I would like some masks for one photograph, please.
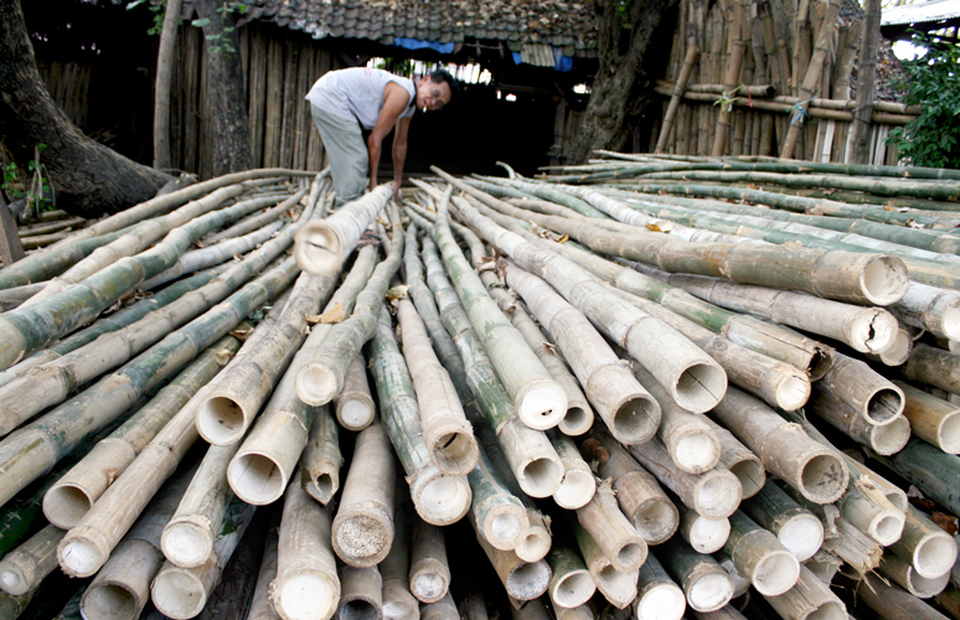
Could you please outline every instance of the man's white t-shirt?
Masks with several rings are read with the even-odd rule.
[[[411,117],[415,111],[415,87],[412,80],[392,74],[384,70],[365,67],[358,67],[326,72],[312,87],[305,98],[326,113],[348,119],[357,119],[365,130],[372,130],[378,119],[384,103],[383,93],[387,83],[394,82],[406,89],[410,97],[407,109],[401,114],[401,118]]]

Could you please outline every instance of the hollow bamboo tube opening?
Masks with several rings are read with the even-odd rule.
[[[781,594],[794,586],[799,576],[800,568],[797,558],[785,548],[770,553],[758,561],[751,576],[751,581],[757,591],[766,596]]]
[[[139,616],[141,611],[136,597],[131,591],[122,585],[112,584],[102,584],[96,587],[91,587],[83,594],[81,607],[83,611],[83,617],[92,619],[101,618],[110,618],[116,620],[136,620]]]
[[[686,605],[684,594],[677,586],[668,584],[658,584],[644,592],[636,601],[635,613],[638,620],[680,620],[683,616]]]
[[[505,580],[505,586],[508,594],[518,600],[522,601],[535,599],[546,591],[551,574],[548,564],[542,561],[532,563],[520,562],[510,570]]]
[[[689,509],[684,512],[680,525],[681,534],[694,550],[702,554],[710,554],[722,549],[728,538],[731,530],[730,520],[726,518],[716,519],[709,519],[702,516],[693,509]]]
[[[94,501],[81,486],[70,484],[52,486],[43,497],[43,510],[49,521],[55,525],[64,529],[68,529],[80,522],[83,517],[93,506]]]
[[[637,591],[637,571],[630,571],[624,572],[616,570],[612,565],[608,564],[599,569],[594,577],[597,587],[608,601],[616,607],[623,609],[635,598]]]
[[[253,452],[236,455],[230,464],[227,471],[227,477],[231,488],[237,496],[247,503],[255,505],[266,505],[280,498],[285,490],[288,478],[277,465],[275,461],[266,455]],[[327,482],[332,485],[332,480]]]
[[[838,472],[842,473],[846,471],[838,457],[831,453],[811,455],[800,464],[799,473],[800,490],[807,499],[819,504],[830,503],[837,500],[847,488],[847,478],[840,479]]]
[[[887,388],[880,388],[866,401],[864,414],[869,422],[880,425],[892,423],[904,410],[904,398],[902,393],[895,389]]]
[[[303,573],[284,580],[275,592],[274,599],[282,605],[281,616],[293,620],[324,620],[332,616],[339,598],[339,582],[334,584],[329,577],[321,574]]]
[[[151,597],[160,612],[167,616],[176,620],[188,619],[198,615],[205,605],[207,598],[204,584],[190,571],[179,569],[168,563],[166,569],[158,573],[151,586]]]
[[[811,390],[810,382],[806,376],[787,376],[776,385],[775,394],[777,405],[781,408],[787,411],[793,411],[804,405],[808,400]]]
[[[552,539],[547,521],[536,511],[528,510],[529,524],[525,536],[515,551],[520,558],[528,562],[535,562],[544,558],[550,550],[552,543]]]
[[[331,370],[318,364],[306,363],[299,370],[296,381],[296,390],[301,399],[308,404],[316,406],[331,402],[340,389],[337,378]]]
[[[578,436],[587,432],[593,424],[594,416],[582,407],[568,404],[568,408],[565,414],[558,424],[558,427],[563,434],[570,436]]]
[[[521,420],[531,428],[538,430],[547,430],[558,425],[567,412],[567,399],[565,393],[557,382],[533,382],[527,385],[518,392],[514,399],[518,404],[516,411]]]
[[[342,593],[337,615],[340,620],[382,620],[382,579],[377,567],[358,568],[345,565],[340,570],[341,589]]]
[[[941,536],[930,535],[919,542],[914,551],[912,561],[913,566],[917,573],[922,577],[934,579],[950,572],[957,558],[957,543],[948,535]]]
[[[870,447],[880,455],[887,456],[897,453],[905,447],[911,436],[911,426],[909,420],[903,416],[898,416],[889,423],[884,425],[869,425],[867,437]]]
[[[297,262],[304,271],[313,275],[322,275],[335,272],[340,268],[341,256],[341,243],[337,234],[324,222],[315,220],[306,222],[295,236],[294,254]]]
[[[417,512],[423,520],[430,524],[439,526],[450,525],[463,517],[470,508],[472,493],[466,476],[448,476],[432,465],[428,465],[416,475],[410,485],[410,494]]]
[[[228,445],[239,440],[246,428],[249,419],[239,403],[230,398],[216,396],[206,400],[200,407],[197,414],[197,428],[201,435],[209,442],[216,445]]]
[[[442,471],[455,475],[466,475],[469,470],[465,470],[465,464],[469,464],[470,470],[475,465],[478,458],[478,449],[476,441],[468,426],[466,430],[452,425],[446,429],[434,429],[439,431],[435,442],[429,442],[425,432],[424,438],[431,451],[432,459]]]
[[[715,435],[702,429],[691,428],[682,430],[677,434],[681,436],[668,438],[667,446],[674,461],[686,471],[693,473],[700,473],[708,470],[715,466],[720,452],[720,447]]]
[[[683,370],[674,383],[675,400],[685,409],[695,413],[707,412],[714,407],[722,398],[727,388],[727,375],[719,365],[715,365],[695,363]]]
[[[94,544],[93,539],[100,539],[100,533],[89,528],[85,528],[85,536],[90,536],[91,540],[80,538],[62,542],[58,549],[59,561],[64,571],[72,576],[85,577],[92,575],[104,564],[112,547],[107,541],[103,541],[102,545]]]
[[[704,475],[696,484],[693,494],[696,506],[693,507],[703,515],[709,518],[719,518],[726,517],[734,512],[742,499],[742,488],[737,477],[727,470],[723,469],[716,469]]]
[[[654,498],[645,502],[633,512],[632,524],[649,544],[658,544],[669,538],[676,532],[680,520],[679,513],[675,505],[666,498]]]
[[[592,578],[586,568],[578,571],[572,571],[565,574],[552,583],[549,590],[551,599],[555,605],[568,609],[580,606],[590,600],[596,588]]]
[[[341,425],[348,430],[355,431],[361,430],[370,424],[375,415],[375,410],[368,403],[355,399],[350,399],[338,404],[336,410],[337,418]]]
[[[904,264],[900,259],[884,255],[880,255],[870,260],[860,274],[860,283],[862,291],[868,300],[877,306],[886,306],[900,300],[905,293],[909,284],[909,277]]]
[[[763,486],[766,480],[766,476],[765,469],[762,462],[757,458],[745,458],[738,462],[728,464],[728,468],[736,477],[739,481],[741,486],[743,498],[749,498],[756,494]]]
[[[215,535],[210,529],[204,528],[198,524],[186,520],[175,523],[168,523],[162,534],[162,545],[165,555],[173,555],[167,551],[174,550],[178,561],[184,566],[196,567],[200,565],[214,553]]]
[[[702,575],[691,583],[686,593],[687,602],[693,610],[704,612],[714,611],[721,608],[729,602],[734,593],[734,584],[729,575],[724,573],[710,573]]]
[[[910,562],[895,555],[885,554],[880,564],[880,571],[913,595],[919,598],[930,598],[943,591],[950,582],[950,573],[948,572],[936,578],[925,578],[918,573]]]
[[[822,545],[824,537],[823,525],[819,518],[811,514],[798,514],[783,524],[777,534],[778,540],[802,562],[812,557]]]
[[[622,403],[614,409],[611,420],[612,424],[611,431],[614,436],[623,443],[630,445],[644,442],[650,439],[655,433],[660,421],[660,405],[648,395],[636,394]]]

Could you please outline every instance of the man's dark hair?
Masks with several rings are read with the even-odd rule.
[[[430,80],[435,83],[440,83],[446,81],[450,87],[452,95],[459,91],[459,83],[448,71],[441,69],[434,69],[429,75]]]

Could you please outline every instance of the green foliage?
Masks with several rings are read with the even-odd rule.
[[[158,3],[151,3],[146,0],[133,0],[127,4],[126,9],[131,10],[141,5],[146,5],[153,14],[153,26],[147,31],[149,35],[159,35],[162,31],[166,5],[165,0]]]
[[[381,58],[376,64],[375,68],[382,69],[399,76],[412,77],[414,72],[414,64],[412,59],[408,58]]]
[[[904,61],[906,75],[894,85],[905,90],[904,104],[921,106],[921,112],[917,119],[905,126],[892,130],[887,142],[899,148],[902,157],[913,165],[943,168],[960,168],[960,47],[919,33],[914,33],[912,42],[915,46],[928,49],[926,53],[911,61]]]
[[[215,54],[223,53],[228,54],[237,53],[237,49],[231,44],[231,39],[228,35],[236,30],[236,28],[227,24],[233,21],[230,17],[235,13],[241,15],[245,13],[247,9],[247,5],[239,2],[228,2],[225,0],[220,8],[215,11],[221,15],[222,28],[220,33],[205,36],[209,52]],[[191,24],[195,27],[203,28],[210,24],[210,18],[202,18],[191,21]]]
[[[54,194],[48,179],[44,174],[44,168],[40,160],[41,154],[48,146],[41,143],[34,148],[34,158],[28,162],[26,171],[21,171],[14,161],[9,163],[3,168],[3,178],[0,188],[10,199],[15,200],[25,198],[26,202],[25,214],[32,211],[38,215],[43,211],[48,211],[54,208]]]

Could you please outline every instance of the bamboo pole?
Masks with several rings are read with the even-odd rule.
[[[514,259],[519,266],[544,279],[575,306],[590,318],[604,317],[602,329],[611,337],[624,344],[632,356],[646,366],[670,392],[674,399],[691,411],[705,411],[712,407],[725,388],[726,378],[721,368],[703,352],[662,322],[616,298],[595,281],[593,276],[572,262],[546,249],[529,242],[525,237],[504,229],[465,203],[459,202],[458,209],[461,217],[477,228],[485,238]],[[658,354],[663,350],[672,350],[669,361]],[[638,337],[641,331],[645,332],[642,340]],[[636,329],[641,323],[645,329]]]
[[[680,517],[676,506],[665,493],[653,475],[641,467],[627,450],[606,433],[596,431],[582,445],[585,454],[598,463],[598,473],[605,479],[609,479],[621,509],[638,531],[650,545],[659,544],[671,537],[678,528]]]
[[[363,464],[363,468],[350,466],[337,512],[332,524],[332,547],[339,558],[352,566],[363,567],[376,565],[386,556],[392,543],[394,534],[395,471],[394,458],[384,426],[377,422],[358,434],[352,463]]]
[[[222,530],[218,534],[213,555],[201,566],[190,568],[179,567],[168,560],[161,568],[151,584],[151,599],[157,609],[165,615],[176,620],[193,618],[203,610],[211,594],[223,575],[223,570],[236,548],[257,508],[238,500],[232,503]]]
[[[553,494],[560,486],[563,474],[563,465],[555,450],[544,434],[529,427],[521,421],[506,390],[499,379],[494,366],[488,357],[480,339],[474,331],[458,296],[445,273],[434,242],[424,238],[423,255],[429,285],[436,297],[441,319],[446,330],[453,337],[465,367],[465,377],[491,429],[495,432],[499,444],[521,489],[532,497],[545,497]]]
[[[369,349],[372,374],[377,391],[382,424],[404,469],[411,496],[418,515],[428,523],[439,526],[447,525],[459,520],[470,509],[472,501],[471,484],[461,476],[450,476],[440,471],[432,461],[423,439],[418,406],[409,372],[395,339],[389,312],[383,307],[380,311],[378,326]]]
[[[491,546],[497,549],[507,551],[514,550],[524,541],[529,524],[529,517],[523,502],[510,491],[498,477],[495,468],[485,450],[481,448],[480,459],[476,468],[467,475],[474,498],[468,515],[477,533],[478,538],[482,538]]]
[[[339,618],[382,618],[383,611],[382,584],[382,577],[377,566],[361,567],[355,567],[348,565],[341,565],[339,569],[339,578],[341,582],[341,595],[337,613]]]
[[[666,112],[655,149],[656,153],[663,153],[678,110],[682,96],[693,69],[696,58],[699,51],[695,35],[690,35],[682,68],[675,83],[673,94]]]
[[[675,537],[657,549],[656,555],[673,579],[683,589],[687,603],[692,611],[703,612],[715,611],[725,606],[733,596],[734,586],[732,578],[711,556],[696,553],[681,540]]]
[[[406,516],[395,520],[395,543],[379,566],[382,582],[382,615],[385,620],[418,620],[420,613],[420,602],[412,595],[409,576],[411,555],[410,509],[405,492],[398,494],[398,508]]]
[[[378,313],[390,281],[397,270],[402,259],[403,239],[400,229],[396,228],[387,251],[387,256],[376,268],[357,297],[353,312],[348,319],[336,324],[319,345],[313,358],[305,362],[298,371],[296,381],[297,394],[304,402],[316,406],[330,402],[342,388],[345,375],[351,361],[364,343],[371,339],[376,329]]]
[[[308,432],[307,440],[300,457],[299,468],[304,489],[312,498],[324,505],[328,504],[340,488],[339,471],[343,460],[340,452],[338,427],[327,406],[316,407],[312,424]]]
[[[902,390],[906,397],[905,402],[904,414],[909,420],[910,426],[914,434],[944,451],[951,454],[960,454],[960,409],[954,404],[949,401],[938,398],[898,380],[895,384]]]
[[[771,480],[767,480],[760,492],[742,504],[740,508],[743,512],[757,523],[777,536],[782,545],[795,555],[799,561],[804,562],[814,556],[822,545],[824,538],[824,528],[822,522],[811,512],[801,506]]]
[[[621,572],[630,572],[639,568],[647,558],[647,545],[644,539],[620,510],[610,484],[601,484],[591,501],[576,511],[579,523],[590,535],[607,558],[614,569]]]
[[[433,352],[429,337],[422,320],[409,300],[401,299],[398,303],[397,317],[403,338],[403,351],[418,400],[424,439],[434,464],[443,472],[452,475],[464,475],[475,467],[479,454],[476,440],[450,377]]]
[[[642,443],[652,437],[660,421],[660,407],[651,395],[633,376],[582,313],[563,299],[555,290],[538,278],[512,265],[506,265],[507,283],[521,295],[533,313],[554,339],[583,386],[597,413],[618,440],[627,444]]]
[[[278,525],[272,523],[266,534],[263,554],[255,586],[246,620],[277,620],[279,616],[274,609],[269,597],[269,585],[276,578],[278,553]]]
[[[108,437],[97,444],[72,468],[55,482],[43,497],[44,513],[50,522],[66,530],[75,526],[111,483],[118,477],[143,449],[204,384],[209,382],[240,347],[240,342],[231,336],[205,351],[167,386],[129,418]]]
[[[486,538],[478,533],[478,541],[504,586],[508,596],[517,601],[526,601],[535,599],[547,592],[552,574],[549,565],[545,560],[531,563],[526,562],[519,558],[513,550],[503,550],[493,547]]]
[[[906,480],[921,489],[925,495],[939,503],[954,514],[960,509],[957,492],[960,481],[960,457],[946,453],[914,436],[899,453],[887,457],[875,456],[878,461],[895,471]]]
[[[926,620],[947,620],[947,617],[912,594],[876,575],[867,575],[856,590],[857,598],[863,602],[882,617],[922,618]]]
[[[739,510],[730,517],[731,525],[731,532],[723,551],[731,558],[738,570],[746,576],[756,590],[765,596],[776,596],[784,593],[795,585],[800,575],[800,564],[797,558],[781,544],[778,538],[770,532],[757,524]]]
[[[901,537],[889,547],[890,551],[909,562],[919,576],[929,579],[935,579],[950,573],[956,563],[958,554],[957,544],[954,538],[914,507],[910,505],[906,512],[906,519]]]
[[[447,552],[443,531],[417,518],[413,525],[413,536],[410,551],[409,586],[410,592],[422,603],[434,603],[443,598],[448,592],[451,578]]]
[[[321,276],[333,276],[340,270],[344,261],[356,246],[362,234],[373,222],[386,205],[390,195],[389,187],[382,186],[345,205],[323,220],[308,223],[297,235],[295,242],[295,256],[302,269],[308,273]]]
[[[731,22],[728,26],[728,48],[729,54],[723,80],[724,92],[725,97],[733,97],[740,79],[746,45],[744,34],[745,7],[743,2],[736,0],[733,3],[733,14]],[[733,108],[731,103],[721,105],[710,156],[719,157],[723,155],[729,130]]]
[[[226,474],[227,466],[236,452],[236,446],[210,446],[175,512],[164,527],[160,541],[161,549],[168,561],[182,568],[198,568],[213,556],[215,545],[229,506],[235,497],[227,483]]]
[[[904,415],[899,414],[888,420],[882,426],[864,419],[860,411],[837,398],[835,394],[825,390],[811,405],[810,410],[825,421],[853,439],[868,446],[879,454],[890,455],[900,451],[909,439],[911,434],[911,423]]]
[[[711,418],[704,418],[705,423],[712,429],[720,444],[720,450],[719,463],[731,471],[740,482],[743,499],[751,498],[762,488],[767,479],[766,470],[762,461],[756,454],[742,443],[727,429],[717,424]]]
[[[917,343],[904,367],[904,373],[908,379],[933,386],[954,394],[960,394],[960,355],[922,343]]]
[[[938,337],[953,340],[960,340],[960,295],[955,290],[938,288],[914,282],[901,300],[889,308],[899,321],[911,326],[928,330]]]
[[[726,397],[712,412],[717,420],[761,458],[767,471],[781,478],[811,501],[822,504],[834,502],[841,497],[846,490],[850,478],[846,464],[830,450],[810,438],[797,428],[792,426],[755,398],[736,390],[728,390]]]
[[[347,430],[355,432],[361,431],[372,423],[376,414],[376,408],[366,375],[366,365],[363,355],[358,353],[351,362],[344,379],[344,385],[340,392],[335,399],[335,408],[337,421]]]
[[[633,606],[633,610],[638,620],[680,620],[686,608],[685,596],[681,588],[670,578],[665,569],[652,553],[640,569],[638,584],[639,592]]]
[[[561,545],[554,545],[551,549],[547,558],[552,574],[548,590],[549,597],[554,606],[566,609],[572,609],[585,604],[591,599],[596,590],[596,586],[579,552],[566,543]]]
[[[639,571],[622,572],[615,569],[608,558],[586,529],[581,526],[575,526],[575,535],[581,554],[597,588],[606,600],[618,609],[626,609],[636,597],[638,593],[637,583],[639,575]]]
[[[742,489],[736,476],[719,464],[712,469],[699,474],[692,474],[679,470],[670,458],[668,453],[660,440],[655,438],[647,443],[630,447],[630,452],[636,460],[654,475],[663,484],[679,496],[686,506],[694,509],[700,514],[709,518],[728,518],[736,509],[742,498]]]
[[[424,620],[460,620],[460,616],[455,602],[452,596],[448,593],[444,598],[437,602],[422,606],[420,614]]]
[[[698,553],[707,554],[714,553],[722,549],[730,533],[730,523],[728,518],[712,519],[701,516],[695,509],[685,507],[680,523],[679,532],[682,538]]]
[[[295,475],[285,494],[278,546],[277,575],[271,584],[271,599],[277,612],[283,620],[327,620],[334,615],[341,592],[341,587],[336,568],[336,561],[331,545],[331,522],[329,508],[324,508],[303,491],[300,481]]]
[[[877,425],[891,424],[904,410],[904,396],[900,388],[870,368],[868,364],[855,358],[837,354],[837,361],[821,380],[817,382],[812,404],[815,408],[819,401],[844,403],[853,408],[865,421]]]
[[[65,532],[53,525],[48,525],[16,548],[4,555],[0,563],[0,589],[13,596],[22,596],[39,587],[42,580],[59,566],[57,559],[56,549]]]
[[[825,620],[844,620],[848,617],[846,608],[842,601],[822,582],[805,567],[801,567],[800,579],[792,589],[782,595],[767,597],[767,601],[784,620],[801,620],[813,617]]]
[[[881,573],[915,596],[922,599],[931,598],[944,590],[948,584],[950,579],[949,573],[935,578],[926,578],[920,575],[911,562],[893,554],[885,554],[881,560],[879,569]]]
[[[582,457],[573,439],[554,430],[547,432],[551,443],[555,448],[564,468],[564,475],[559,488],[553,494],[553,498],[559,507],[569,510],[575,510],[582,507],[591,500],[596,491],[597,485],[596,479],[590,466]]]

